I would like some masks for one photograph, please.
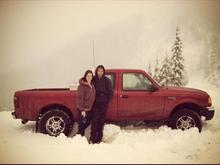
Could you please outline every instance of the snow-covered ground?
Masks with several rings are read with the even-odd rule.
[[[77,135],[72,138],[68,138],[63,135],[56,138],[34,132],[35,129],[34,122],[30,122],[25,125],[22,125],[19,120],[13,120],[9,112],[0,112],[0,163],[220,163],[220,109],[220,90],[214,86],[209,85],[209,83],[199,78],[190,82],[188,86],[205,90],[212,96],[213,102],[216,109],[216,113],[213,120],[205,122],[202,133],[198,133],[197,129],[191,129],[186,131],[172,130],[166,126],[160,126],[159,128],[145,127],[134,127],[130,126],[122,128],[112,124],[105,125],[104,134],[104,143],[93,145],[88,145],[86,138]],[[86,135],[89,135],[89,129],[87,129]]]

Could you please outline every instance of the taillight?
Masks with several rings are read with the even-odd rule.
[[[208,106],[212,106],[212,101],[210,95],[208,98]]]
[[[19,108],[19,102],[18,97],[14,96],[14,104],[15,108]]]

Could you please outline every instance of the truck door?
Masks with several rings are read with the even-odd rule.
[[[111,80],[113,88],[113,96],[109,104],[106,116],[107,121],[108,120],[116,120],[117,118],[117,96],[116,81],[117,83],[116,78],[116,73],[114,72],[108,72],[106,73],[106,77],[107,77]]]
[[[120,89],[118,92],[118,114],[119,118],[124,119],[137,119],[152,120],[156,120],[160,115],[157,114],[162,114],[163,110],[164,102],[163,92],[158,89],[156,91],[152,91],[152,89],[153,83],[147,78],[145,74],[141,73],[129,72],[122,72],[120,73],[121,79]]]

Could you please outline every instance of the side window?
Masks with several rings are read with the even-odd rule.
[[[113,73],[106,73],[106,77],[108,77],[111,81],[113,88],[115,88],[115,74]]]
[[[148,79],[144,74],[140,73],[123,73],[123,90],[145,90],[145,91],[149,89],[149,88],[152,84],[150,80],[148,80]]]

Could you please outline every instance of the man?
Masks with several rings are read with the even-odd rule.
[[[100,143],[102,139],[103,135],[103,131],[105,120],[106,113],[108,106],[113,94],[113,90],[111,80],[107,77],[105,75],[105,69],[103,65],[98,65],[95,71],[95,75],[93,79],[93,83],[96,91],[96,96],[95,101],[93,105],[92,114],[92,125],[91,130],[90,143]]]

